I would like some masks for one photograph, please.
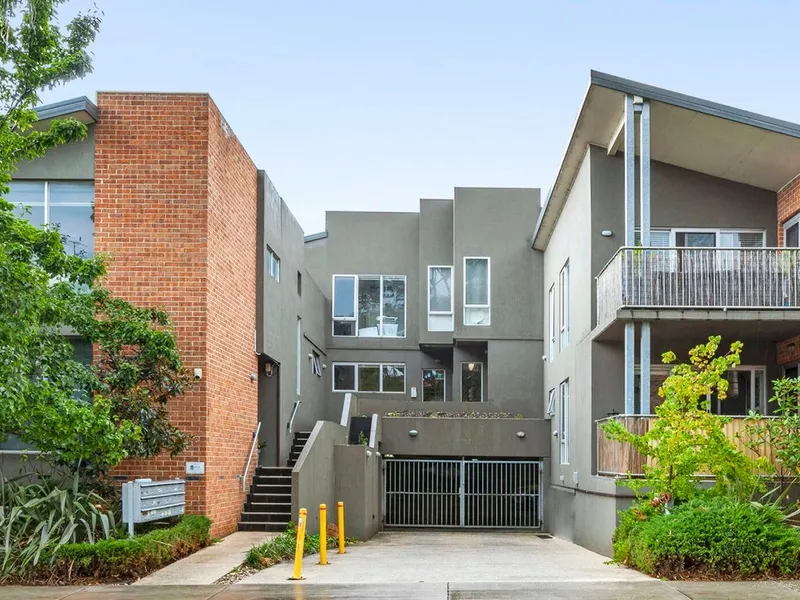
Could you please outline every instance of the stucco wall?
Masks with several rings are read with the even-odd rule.
[[[95,150],[95,125],[91,124],[87,126],[88,131],[85,139],[79,142],[61,146],[48,151],[44,157],[31,161],[24,161],[19,163],[16,170],[13,174],[13,179],[69,180],[94,180]]]
[[[362,445],[338,445],[334,448],[335,466],[335,495],[338,501],[343,501],[345,511],[345,536],[367,541],[381,529],[382,486],[381,482],[382,470],[382,462],[375,452]],[[336,504],[332,504],[334,509],[328,508],[329,520],[336,521]]]
[[[420,316],[419,321],[419,340],[424,343],[451,343],[453,338],[453,332],[428,332],[428,267],[432,265],[437,266],[452,266],[454,261],[453,248],[453,200],[420,200],[419,230],[419,296],[418,311]],[[457,285],[454,276],[451,283],[453,290]]]

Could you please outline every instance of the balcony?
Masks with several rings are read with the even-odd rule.
[[[597,323],[606,323],[614,319],[620,309],[740,309],[755,310],[800,308],[800,250],[792,248],[691,248],[621,247],[597,277]]]
[[[622,421],[627,430],[638,435],[645,434],[657,417],[649,415],[623,415],[597,420],[597,474],[606,476],[623,477],[630,473],[634,475],[643,475],[643,466],[652,464],[652,458],[643,456],[633,449],[629,443],[624,443],[608,439],[600,424],[614,418]],[[736,448],[753,458],[764,456],[772,460],[770,448],[764,445],[759,449],[758,455],[745,447],[745,416],[736,416],[724,425],[725,436],[734,441]]]

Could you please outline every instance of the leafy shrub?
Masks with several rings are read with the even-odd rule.
[[[286,530],[271,540],[259,546],[254,547],[246,554],[245,564],[253,568],[262,569],[293,558],[295,553],[297,535],[295,523],[289,522]],[[320,539],[318,534],[311,535],[307,533],[304,542],[304,555],[315,554],[320,551]],[[330,523],[327,529],[327,549],[338,548],[338,540],[336,535],[330,535],[335,532],[338,536],[338,529],[334,529]],[[354,540],[347,538],[346,545],[354,544]]]
[[[136,579],[209,545],[210,541],[209,530],[212,522],[205,516],[184,515],[176,526],[166,529],[157,530],[129,539],[114,539],[101,541],[93,544],[85,543],[64,545],[55,555],[51,568],[38,571],[38,579],[49,578],[61,582],[66,582],[89,578],[106,582]]]
[[[102,497],[93,492],[80,491],[78,476],[74,477],[72,486],[68,489],[56,478],[47,478],[35,483],[22,483],[23,479],[4,480],[0,474],[0,582],[12,575],[22,575],[44,562],[46,557],[53,556],[66,544],[81,542],[93,543],[99,539],[108,539],[114,535],[116,526],[114,514]]]
[[[738,501],[729,497],[707,494],[702,494],[674,508],[671,513],[661,512],[646,505],[637,505],[622,514],[620,524],[613,537],[614,559],[653,576],[676,578],[711,575],[718,577],[746,578],[761,575],[789,575],[798,571],[800,552],[800,531],[787,525],[784,514],[774,506]]]

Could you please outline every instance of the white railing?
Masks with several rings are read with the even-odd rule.
[[[242,477],[242,491],[246,493],[247,487],[247,479],[252,461],[254,451],[258,442],[258,437],[260,432],[261,426],[261,422],[259,421],[255,430],[252,435],[252,441],[251,446],[243,476]]]
[[[680,248],[622,247],[609,261],[597,278],[597,312],[598,324],[614,318],[617,310],[624,308],[771,309],[789,309],[800,308],[800,248]]]

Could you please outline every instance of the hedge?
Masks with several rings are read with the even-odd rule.
[[[703,495],[676,507],[668,514],[655,512],[645,506],[638,506],[624,512],[613,539],[615,560],[651,575],[669,578],[717,578],[740,579],[795,576],[800,566],[800,531],[787,523],[784,514],[774,506],[765,506],[724,497]]]
[[[209,530],[212,522],[205,516],[184,515],[175,527],[155,530],[132,539],[114,539],[99,541],[94,544],[84,543],[66,545],[59,549],[52,564],[49,557],[42,561],[43,565],[34,575],[35,580],[66,582],[89,579],[101,582],[110,582],[137,579],[165,566],[210,544]]]

